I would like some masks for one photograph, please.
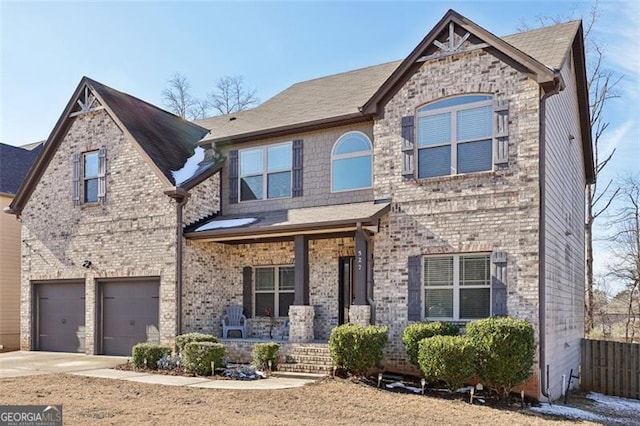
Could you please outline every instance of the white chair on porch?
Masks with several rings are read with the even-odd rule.
[[[240,331],[242,339],[247,337],[246,325],[247,321],[246,317],[243,313],[243,306],[239,305],[231,305],[226,308],[226,312],[222,319],[222,330],[223,338],[227,338],[229,331]]]

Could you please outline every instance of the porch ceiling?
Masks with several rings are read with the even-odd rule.
[[[366,202],[283,210],[228,216],[218,216],[205,223],[191,229],[187,228],[184,234],[187,239],[223,242],[236,242],[244,240],[267,239],[305,235],[337,234],[356,230],[360,226],[376,233],[379,218],[388,212],[390,203],[386,200],[381,202]]]

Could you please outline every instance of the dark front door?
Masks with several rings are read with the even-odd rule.
[[[131,350],[134,345],[141,342],[159,343],[158,325],[159,321],[159,283],[155,280],[143,281],[126,281],[104,282],[100,284],[101,296],[101,334],[102,340],[101,353],[107,355],[131,355]]]
[[[62,281],[58,282],[35,284],[36,303],[35,310],[36,322],[36,349],[42,351],[71,352],[84,352],[85,304],[85,287],[83,282],[71,282]]]
[[[349,319],[349,308],[352,303],[353,299],[354,266],[355,257],[341,257],[339,260],[339,311],[338,316],[339,324],[347,323]]]

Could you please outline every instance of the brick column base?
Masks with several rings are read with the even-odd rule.
[[[351,305],[349,308],[349,322],[353,324],[364,326],[370,325],[371,319],[371,306],[367,305]]]
[[[313,306],[305,305],[291,305],[289,308],[289,319],[290,323],[289,334],[289,342],[309,342],[314,340],[314,322],[315,312]]]

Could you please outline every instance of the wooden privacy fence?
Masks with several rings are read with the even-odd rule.
[[[640,344],[634,343],[627,343],[597,340],[583,339],[581,345],[581,366],[580,381],[582,390],[600,392],[608,395],[640,399]]]

